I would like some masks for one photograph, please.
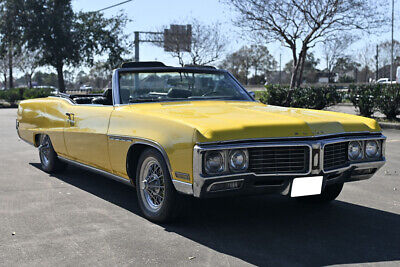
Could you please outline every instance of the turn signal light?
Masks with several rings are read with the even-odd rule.
[[[221,191],[231,190],[238,189],[242,187],[243,181],[239,180],[241,181],[236,181],[220,182],[212,184],[208,191],[212,192]]]

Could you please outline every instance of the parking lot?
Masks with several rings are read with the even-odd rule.
[[[385,130],[384,134],[388,137],[386,148],[387,163],[371,180],[346,184],[338,200],[327,206],[317,206],[301,204],[290,198],[279,196],[265,196],[193,201],[184,217],[174,224],[159,225],[149,222],[140,215],[135,191],[130,187],[75,167],[70,167],[62,174],[49,175],[41,170],[37,150],[18,139],[15,129],[16,109],[0,109],[0,265],[8,266],[19,265],[67,266],[86,265],[153,265],[176,266],[184,265],[221,266],[264,265],[277,266],[299,265],[308,266],[342,264],[362,264],[366,263],[400,265],[400,130]]]

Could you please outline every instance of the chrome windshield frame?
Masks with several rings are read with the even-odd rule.
[[[239,101],[250,101],[254,102],[256,101],[249,93],[244,87],[231,73],[226,70],[220,69],[207,68],[197,67],[150,67],[146,68],[121,68],[113,70],[112,81],[112,88],[113,106],[130,105],[134,103],[125,104],[121,103],[120,92],[120,86],[119,79],[120,73],[130,72],[133,73],[138,73],[175,72],[201,73],[208,74],[227,74],[238,87],[241,90],[248,96],[249,100],[236,100]],[[195,101],[206,101],[209,99],[201,99]],[[227,101],[222,99],[221,99],[218,101]],[[190,99],[186,101],[191,101]]]

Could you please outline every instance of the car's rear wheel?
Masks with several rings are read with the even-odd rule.
[[[139,158],[136,179],[136,186],[139,205],[145,217],[151,221],[160,222],[165,222],[175,218],[178,214],[180,209],[179,196],[172,183],[170,175],[164,159],[156,149],[150,148],[144,151]]]
[[[39,141],[40,139],[39,148],[39,154],[42,168],[45,172],[52,173],[64,170],[67,164],[63,162],[58,159],[57,154],[54,149],[50,139],[48,135],[41,135]]]
[[[312,203],[328,203],[334,200],[338,197],[342,190],[344,184],[342,183],[336,183],[338,184],[334,184],[326,186],[324,190],[320,195],[316,195],[300,197],[296,197],[296,200]]]

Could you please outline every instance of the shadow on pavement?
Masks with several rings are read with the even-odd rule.
[[[183,218],[173,224],[163,225],[166,231],[173,232],[221,253],[230,255],[252,264],[259,265],[324,265],[392,261],[400,260],[400,215],[341,201],[336,201],[329,205],[325,206],[306,205],[289,198],[278,196],[258,196],[223,199],[199,200],[188,199],[192,205]],[[141,216],[137,203],[135,191],[128,186],[90,172],[70,166],[64,173],[55,175],[54,177]],[[40,169],[40,164],[32,163],[30,164]]]

